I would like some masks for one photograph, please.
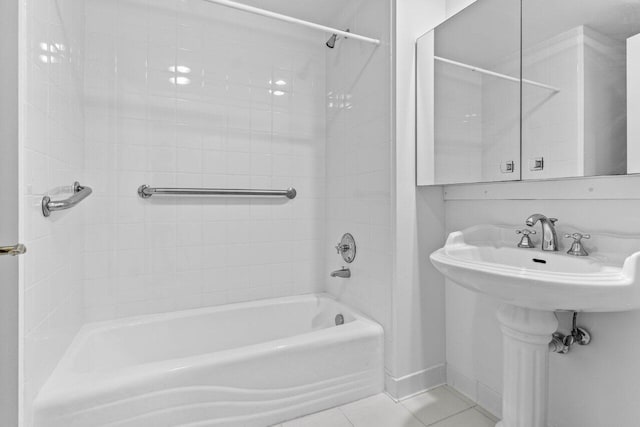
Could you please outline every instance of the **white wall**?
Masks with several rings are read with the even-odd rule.
[[[22,114],[21,155],[21,239],[28,249],[22,260],[20,273],[23,286],[23,366],[25,426],[31,425],[31,404],[37,392],[53,369],[82,322],[82,248],[84,239],[83,214],[86,204],[65,212],[55,212],[48,219],[42,215],[41,202],[43,195],[69,189],[76,179],[84,184],[84,131],[83,96],[84,3],[60,0],[47,2],[28,0],[22,3],[23,15],[21,34],[25,46],[20,63],[22,76],[20,110]],[[53,195],[53,199],[69,197],[69,193]]]
[[[392,300],[393,349],[388,356],[389,363],[386,381],[387,391],[395,398],[402,398],[444,382],[444,286],[442,278],[428,261],[428,254],[435,250],[444,238],[444,213],[441,187],[416,188],[415,129],[415,40],[444,19],[444,1],[432,0],[428,1],[396,1],[394,13],[394,78],[395,142],[393,156],[395,172],[393,180],[393,217],[394,239],[392,243],[394,264]]]
[[[84,254],[86,321],[321,291],[324,283],[324,237],[325,115],[325,38],[324,34],[200,1],[114,2],[87,1],[87,41],[86,94],[87,98],[86,157],[87,182],[94,185],[95,194],[87,208]],[[141,183],[153,186],[298,189],[296,200],[268,199],[157,197],[142,201],[135,192]],[[170,78],[190,79],[187,85],[175,85]],[[169,67],[189,67],[181,72],[171,72]]]
[[[387,0],[349,2],[335,19],[335,25],[382,40],[380,47],[352,40],[339,40],[334,49],[326,51],[327,89],[327,144],[326,159],[327,231],[324,245],[327,268],[322,272],[328,292],[378,321],[384,327],[387,366],[393,335],[391,324],[392,249],[392,224],[391,219],[392,201],[391,86],[391,32],[390,25],[391,3]],[[346,265],[334,248],[345,232],[350,232],[356,240],[357,252],[354,262],[348,266],[353,274],[350,279],[330,278],[329,273]]]

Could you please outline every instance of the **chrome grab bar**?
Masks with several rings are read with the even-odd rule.
[[[0,246],[0,256],[7,255],[15,256],[24,254],[27,251],[25,246],[22,244],[15,244],[17,245],[9,246]]]
[[[227,189],[205,188],[154,188],[147,185],[143,185],[138,188],[138,195],[144,199],[149,198],[153,195],[177,195],[200,196],[277,196],[286,197],[289,199],[294,199],[298,193],[293,187],[286,190],[241,189]]]
[[[72,208],[91,194],[93,190],[89,187],[81,186],[78,181],[73,184],[73,195],[65,200],[56,201],[52,201],[48,195],[42,198],[42,212],[45,217],[50,217],[51,212],[68,209]]]

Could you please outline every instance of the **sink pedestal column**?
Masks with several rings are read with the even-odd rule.
[[[547,421],[549,343],[558,326],[557,318],[553,312],[533,310],[504,304],[498,311],[497,316],[500,323],[503,336],[503,419],[495,427],[547,427]]]

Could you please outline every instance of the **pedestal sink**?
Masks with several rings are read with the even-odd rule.
[[[438,270],[454,282],[468,289],[495,298],[504,303],[497,312],[503,336],[503,419],[497,427],[546,427],[547,405],[549,343],[558,326],[555,312],[560,310],[601,312],[624,311],[640,308],[640,279],[637,274],[640,263],[640,236],[629,237],[607,234],[591,233],[591,256],[581,257],[568,255],[562,249],[557,252],[518,248],[515,227],[480,225],[450,234],[444,247],[431,254],[431,261]]]

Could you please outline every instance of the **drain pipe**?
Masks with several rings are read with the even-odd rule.
[[[559,332],[555,332],[552,336],[552,340],[549,344],[549,351],[555,353],[565,354],[569,352],[573,344],[576,343],[583,346],[589,344],[591,340],[591,334],[584,328],[577,326],[577,312],[573,312],[572,329],[570,335],[565,335]]]

